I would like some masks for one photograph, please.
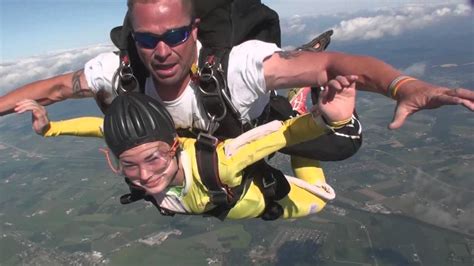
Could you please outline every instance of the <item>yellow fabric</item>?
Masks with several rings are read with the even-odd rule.
[[[297,156],[291,156],[291,165],[296,177],[306,181],[310,184],[316,184],[325,182],[324,174],[322,168],[321,169],[319,161],[306,158]]]
[[[241,182],[242,178],[242,170],[247,166],[286,146],[312,139],[326,133],[326,127],[316,125],[310,115],[304,115],[297,118],[286,121],[280,130],[256,140],[242,147],[232,157],[227,157],[224,153],[224,148],[225,142],[219,144],[217,149],[219,164],[219,173],[222,182],[230,187],[238,186]],[[282,206],[284,210],[283,218],[296,218],[320,211],[325,205],[325,201],[301,188],[290,183],[291,188],[290,193],[283,199],[279,202]],[[194,145],[195,139],[182,139],[183,150],[191,154],[193,179],[194,184],[183,198],[185,204],[192,213],[199,214],[209,210],[214,207],[209,204],[209,198],[206,187],[202,183],[197,167]],[[247,191],[245,191],[241,198],[228,214],[227,218],[232,219],[241,219],[258,217],[263,211],[265,207],[264,198],[259,188],[252,182]],[[296,176],[306,179],[312,179],[319,182],[325,182],[324,175],[319,165],[316,161],[312,161],[313,165],[302,168],[295,172]]]
[[[296,118],[285,121],[279,130],[260,138],[241,147],[230,158],[224,154],[224,146],[228,140],[219,144],[217,150],[219,165],[219,173],[222,182],[230,187],[238,186],[242,179],[242,169],[287,146],[313,139],[327,133],[328,129],[321,124],[316,124],[310,113]],[[182,196],[183,203],[192,214],[201,214],[213,208],[209,201],[208,189],[202,183],[197,166],[194,146],[196,139],[180,138],[182,150],[190,155],[192,171],[192,182],[186,194]],[[303,189],[291,184],[290,193],[283,199],[279,201],[284,209],[283,218],[296,218],[320,211],[325,206],[325,201]],[[69,135],[81,136],[85,135],[90,136],[102,137],[102,119],[80,118],[73,121],[61,121],[53,123],[49,131],[47,132],[48,136]],[[260,189],[252,182],[249,187],[243,194],[235,206],[229,213],[227,218],[232,219],[254,218],[261,214],[265,206],[264,199]],[[300,178],[312,184],[325,181],[323,172],[316,161],[306,161],[301,158],[295,158],[294,161],[296,177]],[[305,166],[305,162],[311,164]]]
[[[49,130],[42,135],[45,137],[51,137],[63,135],[79,136],[84,137],[103,137],[102,127],[103,123],[103,118],[97,117],[80,117],[72,119],[60,121],[51,121]]]

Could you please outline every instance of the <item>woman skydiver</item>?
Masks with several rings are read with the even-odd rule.
[[[113,102],[103,121],[99,118],[81,118],[56,122],[50,122],[43,107],[30,100],[20,102],[15,110],[20,113],[32,110],[33,120],[33,127],[37,133],[47,136],[67,135],[104,137],[109,148],[118,159],[120,172],[126,177],[130,185],[143,190],[148,197],[162,212],[185,214],[209,214],[219,207],[212,201],[214,196],[203,180],[199,168],[199,157],[196,153],[196,139],[178,137],[173,123],[168,112],[158,101],[143,94],[130,93],[118,96]],[[353,122],[352,115],[355,103],[355,76],[350,85],[339,90],[323,90],[318,104],[313,108],[312,112],[283,122],[274,121],[251,130],[234,139],[229,139],[216,144],[215,152],[216,160],[207,162],[217,169],[218,181],[228,197],[233,196],[234,200],[220,217],[234,219],[265,217],[269,208],[279,209],[278,217],[287,218],[301,217],[321,211],[327,202],[335,197],[333,189],[326,183],[322,169],[317,165],[302,164],[294,169],[296,177],[284,176],[289,185],[287,193],[269,202],[257,178],[244,176],[245,170],[249,166],[284,147],[316,138],[330,131],[336,131]],[[273,220],[273,216],[265,220]]]

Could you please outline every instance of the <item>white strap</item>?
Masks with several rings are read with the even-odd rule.
[[[328,184],[327,183],[311,184],[304,180],[294,177],[285,175],[285,176],[289,182],[313,194],[326,200],[333,200],[336,196],[334,189]]]
[[[224,149],[226,156],[230,157],[237,152],[239,148],[255,140],[279,130],[283,124],[281,121],[275,120],[273,121],[254,128],[229,141],[225,144]]]

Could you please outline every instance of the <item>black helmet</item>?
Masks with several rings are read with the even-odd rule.
[[[104,120],[104,135],[106,143],[112,152],[118,157],[122,153],[127,150],[145,143],[156,141],[162,141],[172,145],[176,136],[176,132],[172,118],[166,109],[156,100],[146,95],[138,93],[131,92],[116,97],[107,111]]]

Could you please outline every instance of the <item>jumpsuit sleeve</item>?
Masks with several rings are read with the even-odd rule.
[[[221,171],[221,178],[227,176],[235,176],[235,173],[241,171],[246,167],[281,149],[281,148],[312,139],[318,138],[318,137],[327,133],[330,129],[320,118],[320,116],[313,118],[311,114],[307,114],[282,122],[277,121],[282,124],[277,130],[250,140],[236,149],[231,156],[221,154],[219,157],[220,164],[226,166],[223,174]],[[237,139],[226,141],[223,145],[228,146]]]
[[[87,137],[94,137],[103,138],[102,124],[103,126],[103,118],[97,117],[81,117],[77,118],[59,121],[50,121],[50,128],[44,133],[43,137],[52,137],[66,135],[72,136]]]

